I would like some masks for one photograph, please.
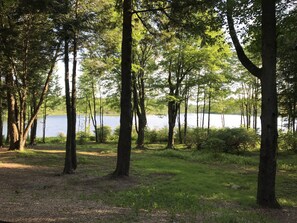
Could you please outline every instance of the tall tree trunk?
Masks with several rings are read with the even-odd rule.
[[[203,130],[204,128],[205,117],[206,105],[206,90],[204,87],[204,93],[203,104],[202,119],[202,125],[201,126]]]
[[[0,88],[0,147],[0,148],[3,147],[3,105],[2,107],[3,101],[2,96],[3,94],[1,90]],[[1,75],[0,77],[0,87],[1,89],[2,88],[2,84]]]
[[[36,141],[37,127],[38,119],[37,116],[34,120],[34,121],[31,128],[30,135],[30,143],[28,144],[33,145],[37,144],[36,143]],[[32,101],[33,100],[31,108],[31,116],[33,116],[36,111],[36,99],[33,95]]]
[[[139,133],[137,141],[137,146],[142,149],[144,149],[145,131],[145,129],[147,125],[147,121],[145,103],[145,89],[144,78],[144,74],[142,70],[141,73],[138,79],[139,85],[140,83],[139,96],[139,111],[140,113],[138,115],[139,129]]]
[[[73,124],[72,119],[72,115],[71,108],[72,110],[71,102],[70,91],[70,87],[69,60],[69,38],[66,33],[64,48],[64,55],[65,75],[65,91],[66,103],[67,123],[67,128],[66,147],[66,151],[64,168],[63,173],[68,174],[69,174],[73,173],[75,169],[72,162],[72,152],[71,145],[72,139],[71,141],[72,131],[72,126]],[[67,32],[67,28],[65,28],[65,32]]]
[[[174,147],[174,130],[176,121],[177,113],[177,106],[178,108],[177,102],[173,101],[169,101],[168,104],[168,137],[167,148],[169,149],[173,149]]]
[[[46,130],[46,126],[47,112],[47,101],[46,99],[44,103],[43,118],[43,131],[42,138],[42,142],[45,143]]]
[[[199,125],[199,100],[200,90],[199,85],[197,89],[196,104],[196,126],[198,129]]]
[[[181,113],[180,106],[179,104],[178,111],[178,132],[179,144],[182,144],[183,142],[182,133],[181,118]]]
[[[277,103],[276,76],[276,17],[275,13],[276,9],[276,4],[275,0],[262,0],[262,76],[261,78],[262,94],[261,123],[261,139],[260,160],[258,178],[257,201],[258,204],[265,207],[279,208],[279,205],[276,199],[275,190],[276,168],[276,157],[278,133],[277,126],[277,118],[278,114]]]
[[[117,162],[115,171],[113,172],[113,176],[118,177],[125,176],[129,176],[130,165],[131,143],[132,121],[132,110],[131,97],[132,93],[131,91],[132,83],[131,79],[132,51],[132,0],[123,0],[123,31],[122,35],[121,76],[121,100],[120,104],[121,108],[120,119],[120,131],[117,152]]]
[[[71,139],[71,152],[72,156],[71,158],[72,164],[73,169],[74,167],[74,171],[77,167],[76,147],[76,103],[77,93],[76,86],[77,66],[77,32],[78,31],[74,30],[73,47],[73,60],[72,79],[72,86],[71,105],[71,113],[72,119],[71,117],[72,122]],[[75,7],[75,11],[76,15],[75,16],[77,20],[78,0],[76,0]]]
[[[188,89],[185,97],[185,98],[184,119],[184,131],[183,135],[184,143],[187,143],[187,137],[188,121],[188,99],[189,101]]]
[[[9,146],[9,150],[14,150],[19,149],[19,135],[16,118],[16,113],[15,98],[13,92],[14,84],[13,79],[13,75],[10,71],[6,76],[7,92],[8,112],[8,124]]]
[[[259,68],[252,63],[246,55],[240,43],[235,30],[232,15],[232,3],[228,0],[227,1],[227,16],[230,33],[233,42],[239,59],[248,71],[260,79],[262,96],[261,101],[261,138],[260,159],[258,176],[257,203],[263,207],[278,208],[280,207],[276,199],[275,191],[276,169],[276,156],[278,132],[277,131],[277,118],[278,114],[277,103],[276,78],[276,0],[261,0],[262,18],[262,69]]]
[[[210,118],[211,112],[211,95],[212,97],[211,92],[211,87],[209,87],[209,91],[208,104],[208,122],[207,131],[209,135],[210,131],[210,124],[211,116]]]

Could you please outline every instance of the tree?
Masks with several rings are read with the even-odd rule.
[[[280,115],[286,119],[286,126],[289,131],[296,132],[297,118],[297,81],[296,77],[297,67],[296,58],[297,52],[295,31],[297,27],[296,26],[297,17],[296,16],[296,12],[297,8],[296,7],[291,7],[291,12],[286,14],[282,16],[282,20],[279,23],[278,47],[278,69],[277,73],[278,83],[279,103]]]
[[[42,142],[45,143],[46,137],[46,124],[48,112],[48,110],[52,110],[52,111],[56,109],[58,105],[60,105],[62,102],[61,91],[62,90],[59,84],[59,77],[57,74],[53,75],[53,76],[51,80],[51,84],[49,85],[49,89],[46,95],[46,97],[44,101],[42,111],[43,109],[42,115],[43,113],[43,118],[42,125],[43,123],[42,132]]]
[[[152,58],[153,60],[153,54],[156,58],[156,52],[154,53],[154,43],[152,38],[150,34],[143,30],[138,30],[138,40],[135,36],[134,40],[133,61],[134,71],[132,74],[133,101],[133,108],[137,117],[137,121],[135,120],[136,129],[138,136],[136,142],[136,148],[140,149],[144,149],[145,130],[147,123],[146,113],[147,113],[146,109],[147,89],[146,83],[149,75],[147,74],[151,73],[154,68]]]
[[[120,116],[120,132],[117,151],[117,162],[115,171],[113,172],[113,176],[118,177],[125,176],[129,176],[130,163],[131,145],[132,119],[131,90],[132,84],[131,70],[132,64],[132,4],[132,0],[123,0],[123,20],[122,43],[121,66],[121,101],[120,105],[121,109]]]
[[[230,35],[236,50],[239,59],[245,68],[253,75],[260,79],[262,96],[261,101],[261,140],[260,159],[258,177],[257,202],[260,206],[275,208],[280,207],[276,199],[275,190],[276,166],[276,156],[278,132],[277,131],[277,119],[278,113],[277,102],[276,79],[276,0],[262,0],[261,4],[262,20],[261,18],[262,48],[261,52],[262,62],[262,68],[257,67],[246,55],[240,43],[234,26],[233,15],[234,1],[228,0],[227,3],[227,17]]]
[[[44,98],[55,63],[58,56],[59,48],[59,43],[55,37],[52,21],[46,19],[49,14],[49,8],[34,3],[30,4],[23,4],[23,2],[15,1],[11,6],[7,0],[1,3],[1,24],[2,28],[0,37],[2,42],[1,49],[6,61],[6,84],[8,107],[8,126],[10,138],[10,149],[24,150],[25,145],[28,134]],[[38,96],[38,100],[35,112],[26,121],[26,109],[29,102],[29,88],[33,81],[36,74],[44,74],[43,88]],[[43,64],[38,62],[43,60]]]

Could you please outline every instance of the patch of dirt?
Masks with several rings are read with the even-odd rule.
[[[9,157],[13,157],[15,153],[0,148],[0,188],[1,192],[0,199],[0,222],[44,223],[51,222],[67,223],[86,222],[90,223],[95,222],[167,222],[167,218],[166,213],[148,213],[141,211],[137,217],[131,209],[127,208],[113,207],[105,203],[100,199],[100,195],[107,191],[114,191],[125,188],[136,186],[138,182],[136,177],[132,177],[128,179],[113,180],[107,177],[96,177],[89,175],[81,168],[75,174],[69,175],[60,175],[62,168],[54,167],[34,166],[9,162]]]

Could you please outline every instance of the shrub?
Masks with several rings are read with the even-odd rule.
[[[205,129],[197,128],[191,129],[192,128],[188,129],[187,138],[186,143],[187,147],[192,148],[193,146],[194,145],[197,150],[198,148],[198,150],[202,148],[202,144],[206,142],[208,136],[207,135],[207,130]]]
[[[120,126],[118,126],[114,129],[113,133],[110,138],[113,142],[114,141],[118,140],[120,132]],[[132,140],[136,140],[137,138],[137,133],[135,129],[133,128],[132,127],[131,138]]]
[[[82,131],[80,131],[76,133],[77,143],[80,144],[84,144],[88,142],[89,140],[90,142],[90,133],[88,132]]]
[[[112,131],[110,126],[103,126],[103,128],[100,128],[102,127],[96,129],[98,136],[98,138],[99,142],[104,143],[106,143],[111,136]]]
[[[52,143],[65,143],[66,141],[66,136],[63,132],[59,132],[57,136],[58,137],[53,137],[52,141],[51,139]]]
[[[285,132],[280,132],[279,135],[279,141],[278,146],[279,144],[279,149],[283,151],[292,151],[296,153],[297,153],[297,133],[289,132],[283,133]]]
[[[216,152],[220,152],[225,151],[226,145],[225,146],[225,141],[221,139],[213,137],[208,138],[205,142],[204,141],[201,145],[202,148],[205,149]]]
[[[158,130],[154,129],[150,130],[151,129],[146,129],[145,134],[145,140],[149,143],[158,143],[167,142],[168,140],[168,128],[163,128]]]
[[[203,146],[210,144],[207,141],[215,139],[219,139],[221,141],[216,141],[217,150],[228,153],[236,153],[238,154],[243,152],[249,149],[254,149],[257,145],[259,138],[257,134],[252,130],[248,130],[244,128],[224,128],[226,129],[221,129],[211,130],[211,131],[206,142]],[[215,142],[211,142],[212,145]]]

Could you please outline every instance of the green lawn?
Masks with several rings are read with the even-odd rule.
[[[91,194],[86,195],[82,193],[79,196],[81,200],[99,200],[109,205],[130,208],[133,215],[133,221],[137,221],[137,216],[142,212],[152,213],[165,212],[173,222],[196,222],[198,218],[203,222],[280,222],[274,217],[264,213],[257,207],[255,198],[257,181],[258,153],[248,153],[244,156],[198,151],[182,150],[158,150],[155,144],[151,149],[145,151],[133,150],[131,158],[131,174],[130,178],[134,183],[121,187],[110,188]],[[116,144],[88,144],[78,146],[78,171],[91,176],[103,176],[112,172],[115,165]],[[297,155],[281,153],[278,157],[277,183],[276,187],[278,200],[283,207],[296,211],[297,205]],[[63,168],[64,148],[63,144],[47,144],[30,149],[24,152],[16,153],[10,158],[12,162],[57,167]],[[81,180],[77,177],[76,181]],[[162,148],[163,144],[158,146]],[[131,221],[131,212],[129,217]]]

